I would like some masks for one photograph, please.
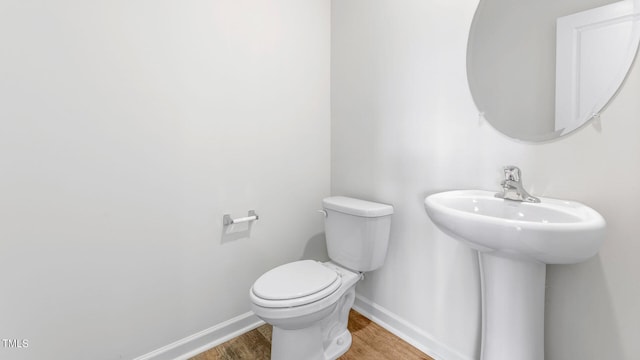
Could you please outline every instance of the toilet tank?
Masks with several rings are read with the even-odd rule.
[[[327,215],[325,221],[325,232],[328,254],[332,261],[352,270],[365,272],[374,270],[382,266],[386,256],[389,239],[391,219],[393,212],[393,207],[389,205],[341,196],[323,198],[323,207]]]

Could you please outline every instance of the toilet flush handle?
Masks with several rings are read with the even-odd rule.
[[[325,215],[324,216],[325,218],[328,217],[328,214],[326,210],[322,209],[316,211]]]

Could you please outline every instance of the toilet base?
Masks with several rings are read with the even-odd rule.
[[[352,335],[348,330],[344,330],[342,334],[335,338],[325,350],[324,353],[326,360],[334,360],[346,353],[349,349],[351,345],[352,341]]]
[[[271,360],[298,360],[302,359],[315,360],[325,360],[323,354],[322,342],[316,340],[322,337],[322,329],[318,326],[313,326],[303,329],[289,330],[280,328],[273,326],[272,337]]]
[[[291,330],[287,330],[274,327],[272,334],[272,339],[271,360],[298,360],[302,359],[315,360],[335,360],[349,350],[352,342],[352,337],[349,331],[345,329],[342,334],[331,340],[328,347],[324,350],[322,341],[318,341],[322,336],[322,329],[318,326],[313,326],[305,329]]]
[[[347,328],[349,312],[355,300],[355,282],[350,288],[339,300],[332,312],[325,318],[315,322],[304,328],[294,329],[286,329],[273,325],[272,338],[271,360],[335,360],[349,350],[353,339]]]

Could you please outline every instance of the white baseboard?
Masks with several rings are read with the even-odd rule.
[[[253,312],[248,312],[229,320],[179,340],[136,358],[133,360],[186,360],[264,324]],[[437,360],[475,360],[471,357],[466,356],[438,341],[425,332],[381,306],[357,294],[353,308],[360,313],[413,346]]]
[[[437,360],[476,360],[471,357],[461,354],[455,350],[438,341],[428,334],[385,308],[357,294],[353,308],[363,315],[384,328],[426,354]]]
[[[219,324],[184,338],[141,356],[133,360],[185,360],[225,342],[233,338],[256,328],[264,324],[253,312],[248,312]]]

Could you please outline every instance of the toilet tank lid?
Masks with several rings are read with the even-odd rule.
[[[379,217],[393,214],[393,208],[391,205],[379,203],[353,198],[342,196],[334,196],[323,199],[323,206],[325,209],[332,210],[352,215],[364,217]]]

